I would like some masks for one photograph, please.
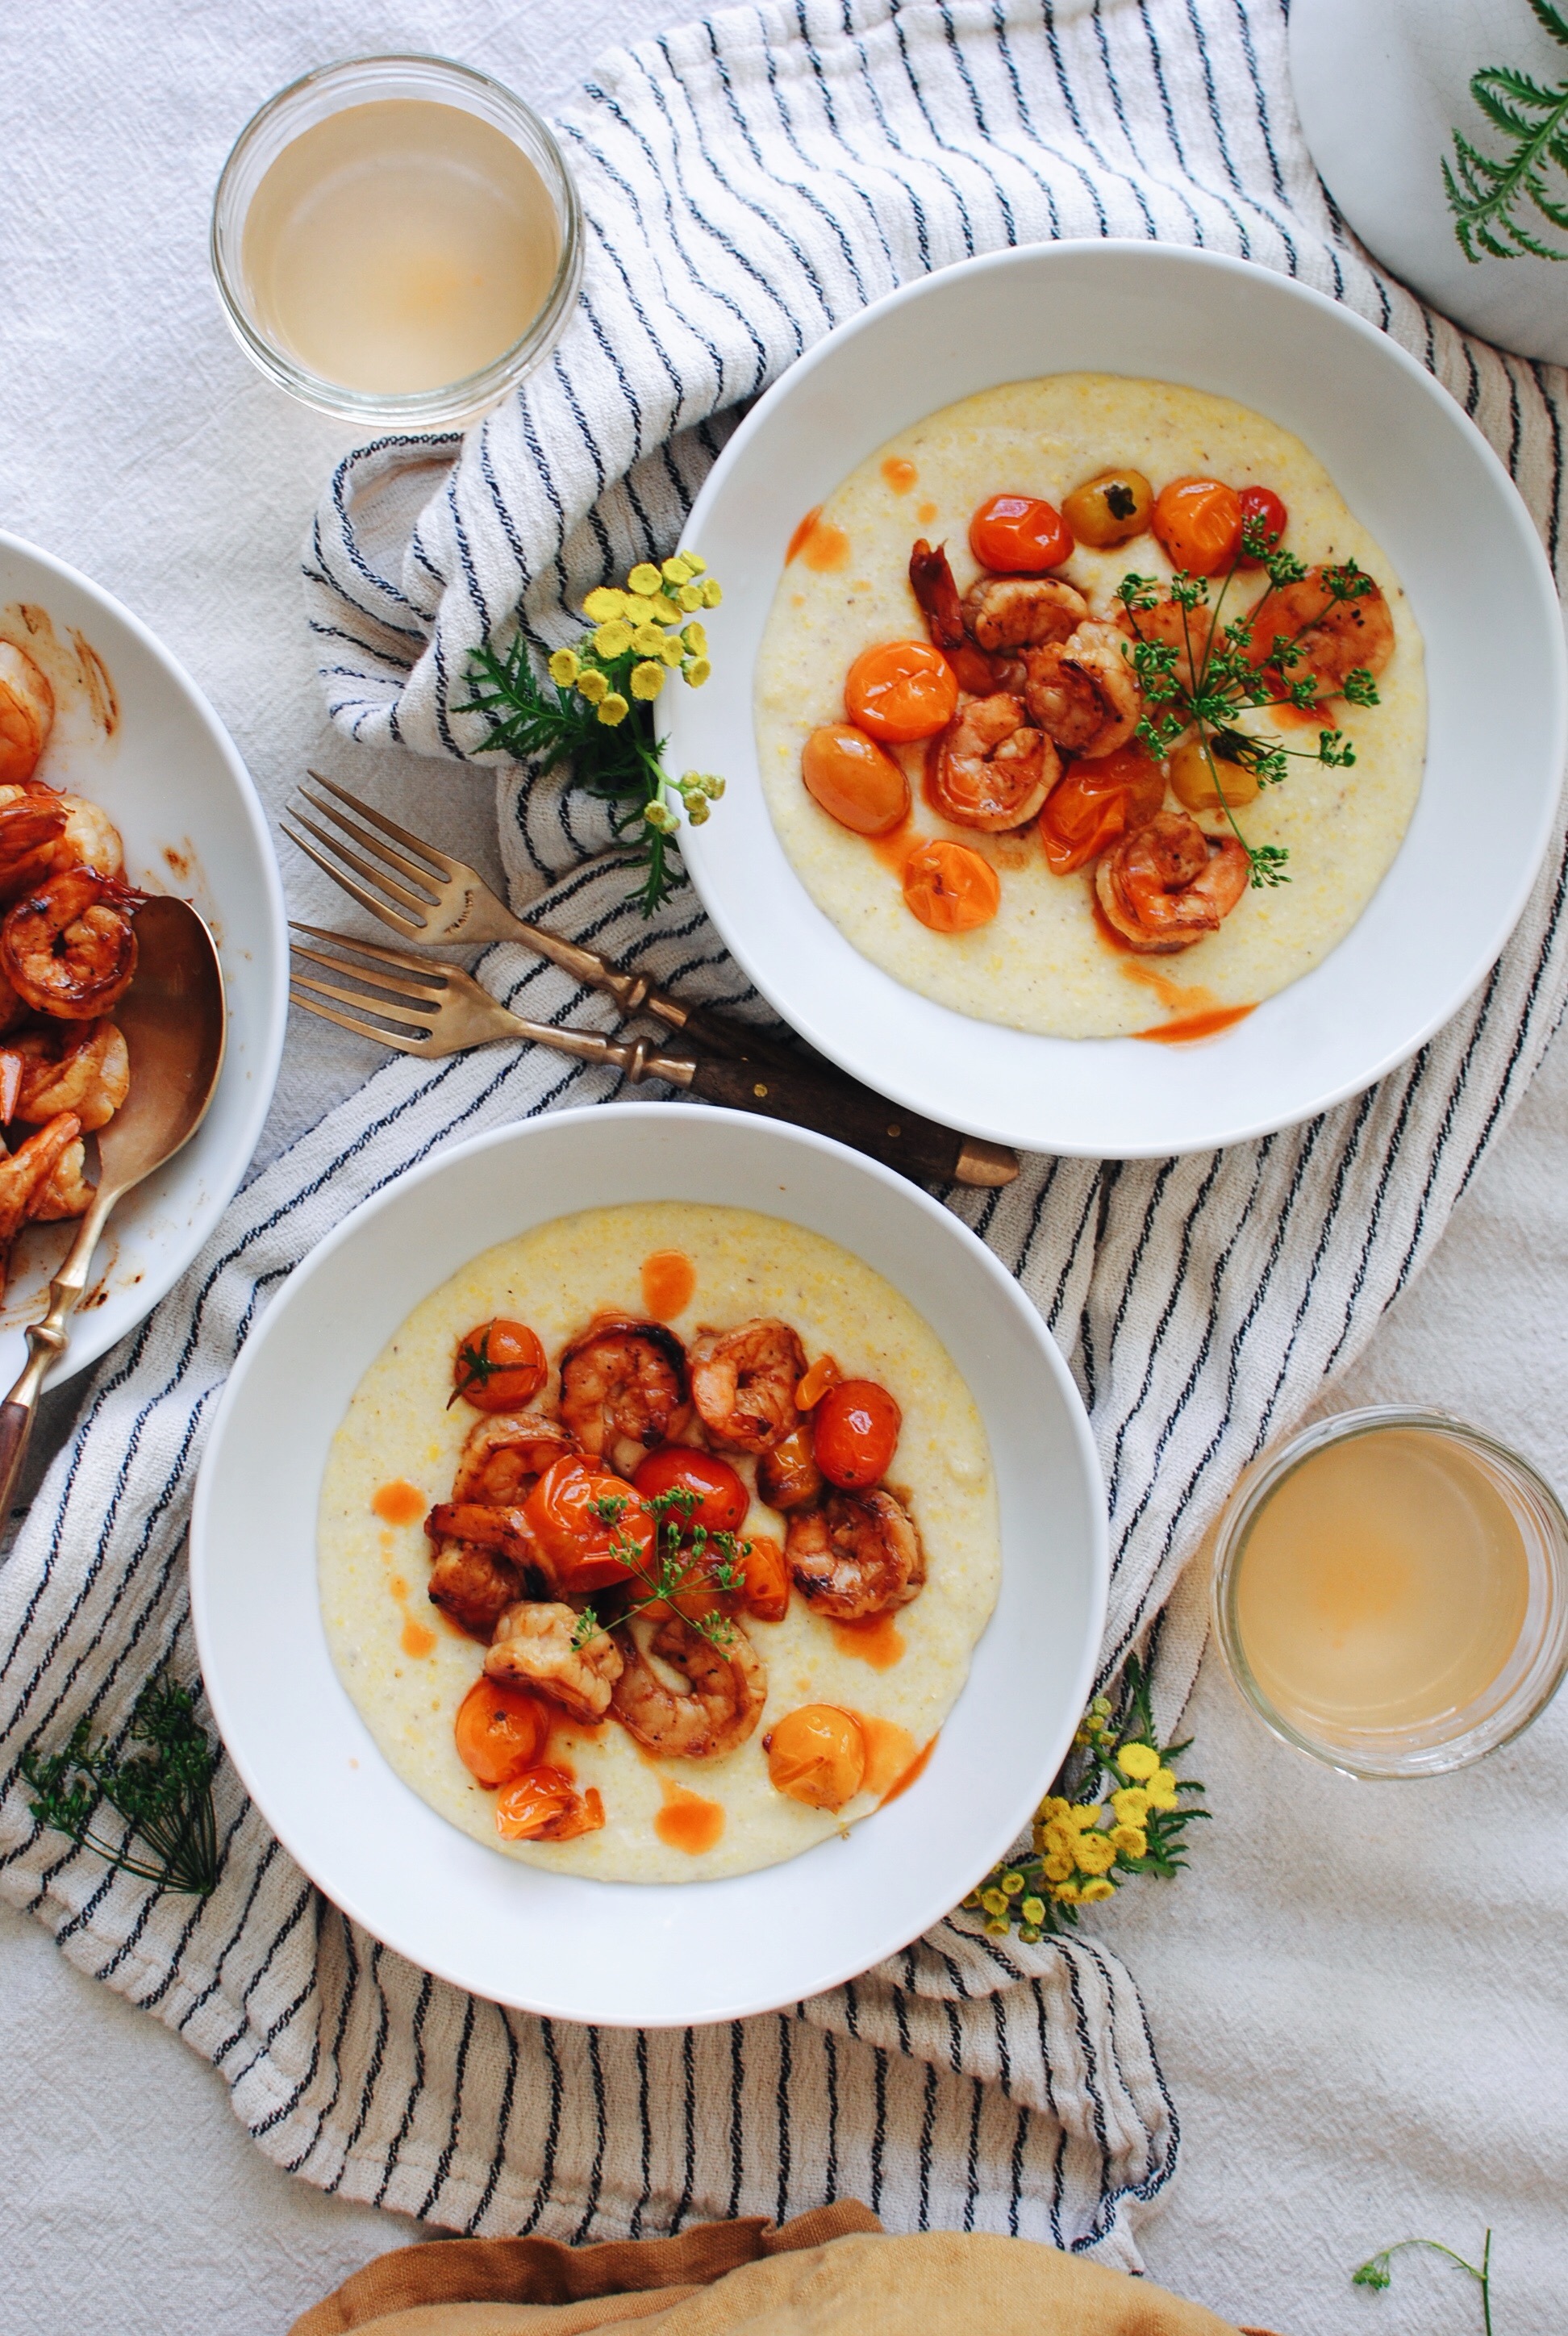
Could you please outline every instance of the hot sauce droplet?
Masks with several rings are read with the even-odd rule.
[[[657,1320],[670,1321],[685,1310],[691,1301],[697,1279],[692,1259],[679,1250],[652,1252],[644,1261],[641,1270],[641,1282],[645,1309],[649,1317]]]
[[[875,1670],[886,1670],[896,1665],[905,1652],[906,1641],[895,1626],[891,1613],[883,1613],[862,1622],[833,1622],[832,1627],[835,1644],[841,1653],[865,1661]]]
[[[938,505],[934,502],[927,501],[920,503],[917,511],[917,518],[922,525],[930,526],[938,517]]]
[[[661,1774],[658,1778],[665,1803],[654,1819],[656,1833],[666,1844],[695,1857],[716,1847],[725,1830],[726,1812],[722,1805],[700,1796]]]
[[[890,457],[884,460],[881,467],[883,479],[894,493],[901,494],[908,492],[917,482],[918,472],[916,466],[905,458]]]
[[[382,1485],[372,1497],[371,1505],[373,1512],[390,1525],[404,1526],[416,1523],[424,1517],[429,1505],[424,1492],[404,1479],[394,1479]]]
[[[803,517],[791,537],[785,558],[786,567],[798,557],[812,569],[818,573],[837,571],[848,564],[851,548],[848,536],[833,523],[822,521],[822,506],[815,507]]]
[[[1251,1003],[1230,1007],[1220,1007],[1175,1019],[1169,1023],[1130,1034],[1138,1039],[1168,1045],[1190,1043],[1214,1036],[1244,1019],[1255,1009]]]
[[[818,505],[810,510],[799,522],[791,537],[785,554],[785,566],[793,564],[811,535],[820,516],[822,507]]]
[[[410,1618],[404,1622],[401,1635],[401,1645],[405,1654],[417,1659],[427,1657],[434,1649],[436,1642],[435,1634],[421,1623]]]

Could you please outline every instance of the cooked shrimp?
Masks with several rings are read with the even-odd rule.
[[[932,548],[923,537],[913,544],[909,568],[910,585],[926,619],[931,641],[941,649],[957,648],[967,637],[963,609],[944,547]]]
[[[717,1442],[745,1452],[762,1454],[794,1430],[800,1418],[794,1391],[806,1368],[806,1358],[799,1338],[788,1324],[773,1318],[755,1318],[726,1333],[706,1332],[692,1351],[691,1392],[704,1426]]]
[[[822,1507],[791,1514],[788,1524],[786,1552],[794,1580],[814,1611],[833,1620],[851,1621],[904,1606],[916,1596],[925,1582],[925,1560],[917,1527],[898,1499],[887,1490],[849,1491],[833,1489]]]
[[[1351,673],[1361,669],[1375,676],[1386,667],[1396,646],[1392,617],[1381,589],[1362,571],[1317,565],[1298,581],[1265,594],[1249,617],[1250,654],[1254,664],[1271,667],[1288,690],[1310,678],[1318,700],[1340,693]],[[1354,579],[1365,586],[1359,595],[1345,598],[1334,589]],[[1293,655],[1281,656],[1276,646],[1288,643]]]
[[[560,1603],[525,1601],[513,1605],[502,1616],[482,1669],[492,1679],[538,1691],[557,1704],[571,1717],[591,1724],[605,1717],[626,1660],[613,1635],[600,1631],[579,1649],[572,1643],[579,1618],[571,1607]]]
[[[15,903],[0,926],[0,969],[18,994],[35,1010],[67,1019],[93,1020],[110,1011],[129,987],[135,971],[138,947],[128,911],[141,898],[122,883],[87,868],[55,876]]]
[[[687,1356],[680,1339],[663,1324],[607,1314],[596,1317],[586,1331],[564,1349],[560,1363],[561,1417],[589,1455],[605,1458],[628,1477],[646,1452],[676,1436],[690,1415]]]
[[[1071,585],[1047,577],[986,577],[971,587],[961,604],[966,628],[981,650],[995,653],[1065,643],[1089,617],[1088,602]]]
[[[101,1129],[124,1103],[130,1085],[129,1053],[123,1035],[111,1019],[102,1018],[86,1025],[66,1023],[22,1033],[6,1052],[16,1052],[24,1060],[19,1092],[13,1116],[29,1124],[41,1124],[63,1110],[73,1111],[85,1133]]]
[[[453,1480],[453,1501],[459,1504],[477,1503],[502,1507],[520,1505],[540,1475],[557,1459],[579,1450],[578,1440],[570,1429],[537,1412],[482,1414],[467,1438]]]
[[[84,1180],[85,1152],[80,1136],[67,1145],[46,1181],[39,1188],[27,1212],[31,1222],[53,1222],[74,1219],[83,1215],[92,1203],[94,1190]]]
[[[1175,674],[1184,691],[1193,691],[1207,652],[1216,611],[1203,603],[1188,608],[1167,596],[1148,608],[1123,609],[1117,618],[1118,628],[1143,640],[1169,646],[1176,651]]]
[[[31,1012],[26,1001],[20,998],[0,970],[0,1034],[13,1031],[18,1025],[26,1021]]]
[[[520,1506],[452,1502],[434,1504],[427,1515],[424,1531],[438,1544],[451,1541],[499,1552],[517,1566],[535,1562],[537,1545],[533,1533]]]
[[[10,641],[0,641],[0,784],[20,784],[30,779],[46,744],[54,716],[54,697],[48,679],[30,657]]]
[[[488,1643],[499,1621],[521,1596],[523,1583],[520,1569],[498,1551],[463,1542],[443,1543],[434,1557],[428,1586],[428,1598],[470,1635]]]
[[[123,848],[120,832],[101,806],[79,796],[64,793],[54,799],[63,815],[63,822],[52,852],[52,873],[62,873],[75,866],[91,867],[102,876],[118,877],[124,871]]]
[[[57,871],[56,853],[67,824],[64,798],[18,789],[0,805],[0,900],[9,903]]]
[[[0,1160],[0,1292],[4,1289],[11,1246],[66,1151],[80,1135],[79,1123],[66,1112],[28,1138],[13,1155]]]
[[[1163,811],[1102,857],[1096,869],[1096,892],[1108,922],[1134,949],[1144,953],[1174,953],[1191,946],[1219,927],[1247,890],[1250,871],[1247,852],[1234,838],[1213,839],[1184,813]]]
[[[1079,756],[1096,757],[1109,754],[1130,739],[1143,712],[1142,693],[1129,660],[1127,638],[1113,624],[1087,618],[1061,644],[1026,651],[1024,696],[1029,717],[1061,747]]]
[[[820,1497],[824,1479],[815,1460],[810,1426],[801,1426],[765,1451],[758,1460],[756,1478],[758,1496],[780,1514],[811,1504]]]
[[[651,1627],[643,1621],[623,1625],[615,1634],[625,1660],[609,1704],[613,1715],[644,1747],[661,1756],[699,1759],[716,1757],[742,1745],[754,1731],[766,1698],[766,1669],[738,1623],[723,1647],[714,1643],[677,1615]],[[661,1670],[670,1672],[683,1684],[672,1685]]]
[[[952,822],[985,831],[1004,831],[1022,826],[1037,815],[1061,772],[1055,746],[1041,730],[1026,725],[1023,703],[1013,695],[1000,694],[960,699],[957,715],[939,739],[931,767],[931,793],[937,807]]]

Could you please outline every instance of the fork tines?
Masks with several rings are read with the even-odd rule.
[[[331,832],[306,814],[297,803],[290,806],[292,816],[324,850],[319,850],[283,820],[279,822],[291,842],[366,910],[409,939],[423,935],[441,900],[443,887],[457,871],[457,864],[437,848],[393,822],[313,769],[309,778],[354,814],[354,818],[301,786],[298,797],[330,824]],[[365,879],[370,888],[345,872],[346,866]]]
[[[290,998],[303,1008],[354,1033],[410,1054],[442,1052],[434,1044],[448,968],[439,961],[424,961],[375,945],[294,921],[292,930],[332,944],[331,953],[292,940],[294,955],[360,985],[353,988],[291,970]],[[352,1016],[320,1001],[329,999],[360,1010]],[[352,950],[374,960],[369,966],[356,962],[346,953]],[[376,969],[379,964],[398,968],[397,978]],[[366,1014],[381,1017],[379,1023],[361,1018]]]

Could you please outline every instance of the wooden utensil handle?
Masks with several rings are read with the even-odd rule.
[[[1018,1172],[1016,1159],[992,1146],[977,1145],[961,1134],[917,1115],[848,1079],[820,1080],[803,1072],[705,1056],[697,1061],[688,1093],[705,1102],[786,1121],[827,1134],[920,1181],[969,1181],[1003,1183]],[[991,1173],[964,1176],[963,1170],[978,1159],[989,1163]]]
[[[7,1399],[0,1407],[0,1530],[8,1521],[13,1494],[21,1472],[30,1437],[34,1414],[33,1405]]]

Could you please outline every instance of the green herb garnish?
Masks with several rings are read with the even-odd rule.
[[[105,1738],[92,1742],[86,1719],[78,1723],[63,1752],[44,1757],[33,1747],[21,1756],[20,1771],[39,1796],[30,1805],[33,1817],[107,1860],[110,1865],[175,1893],[206,1896],[219,1878],[217,1832],[210,1786],[219,1757],[194,1716],[193,1698],[180,1686],[153,1684],[140,1695],[127,1732],[130,1744],[144,1747],[120,1757]],[[117,1844],[91,1830],[93,1815],[104,1803],[123,1820],[125,1830]]]
[[[735,1627],[717,1607],[699,1616],[687,1612],[677,1601],[697,1592],[730,1593],[743,1586],[743,1561],[753,1546],[727,1532],[712,1532],[690,1521],[701,1497],[687,1487],[676,1486],[650,1497],[644,1505],[656,1520],[655,1548],[651,1562],[645,1562],[640,1544],[627,1534],[614,1531],[632,1504],[628,1496],[606,1495],[588,1504],[592,1514],[613,1531],[607,1553],[621,1564],[641,1591],[616,1619],[618,1622],[659,1601],[666,1601],[701,1636],[721,1649],[735,1642]],[[573,1633],[572,1646],[579,1650],[606,1629],[590,1602],[581,1612]]]
[[[1527,200],[1549,226],[1568,233],[1568,190],[1555,190],[1551,170],[1568,176],[1568,79],[1546,87],[1518,69],[1498,66],[1480,69],[1470,80],[1470,92],[1489,122],[1509,143],[1504,159],[1494,161],[1455,129],[1453,162],[1442,161],[1444,185],[1456,221],[1456,237],[1468,262],[1478,265],[1484,255],[1506,259],[1529,255],[1553,261],[1568,260],[1568,251],[1547,244],[1516,213]],[[1533,15],[1555,42],[1568,47],[1568,22],[1548,0],[1528,0]]]
[[[1478,2282],[1480,2287],[1485,2336],[1492,2336],[1492,2320],[1490,2307],[1490,2253],[1493,2233],[1489,2227],[1485,2232],[1480,2265],[1473,2264],[1442,2243],[1424,2238],[1408,2239],[1383,2250],[1360,2265],[1351,2275],[1352,2283],[1378,2291],[1387,2290],[1391,2282],[1391,2258],[1397,2253],[1409,2248],[1431,2250],[1445,2256]]]

